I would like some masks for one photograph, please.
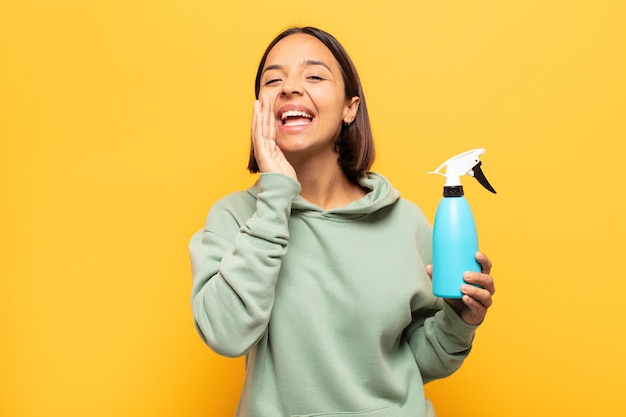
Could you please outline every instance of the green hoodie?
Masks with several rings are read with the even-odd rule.
[[[448,376],[458,368],[469,352],[475,328],[462,321],[447,304],[432,295],[430,279],[424,269],[431,260],[431,226],[416,205],[402,198],[384,177],[371,172],[360,184],[371,191],[364,197],[344,207],[325,210],[299,196],[300,184],[283,174],[266,173],[246,192],[232,193],[219,201],[210,209],[205,228],[192,237],[190,244],[193,275],[192,304],[196,327],[203,340],[217,353],[231,357],[246,355],[246,377],[237,413],[241,417],[337,416],[356,415],[360,417],[420,417],[434,414],[424,395],[423,383]]]

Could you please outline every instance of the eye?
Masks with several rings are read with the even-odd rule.
[[[313,81],[323,81],[324,79],[323,77],[316,75],[311,75],[306,77],[308,78],[306,79]]]
[[[281,79],[279,78],[274,78],[270,79],[263,84],[265,86],[269,86],[273,84],[275,84],[281,81]]]

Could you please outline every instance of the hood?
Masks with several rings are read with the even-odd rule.
[[[368,215],[393,204],[400,198],[400,194],[385,177],[376,173],[368,172],[359,180],[359,184],[366,189],[370,190],[365,196],[345,206],[326,210],[316,205],[311,203],[299,195],[295,197],[292,203],[292,211],[307,216],[317,216],[331,219],[342,220],[354,220]],[[248,191],[256,196],[260,190],[258,182]]]

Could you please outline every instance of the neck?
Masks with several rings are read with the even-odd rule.
[[[364,196],[366,192],[363,188],[349,180],[345,175],[340,165],[337,161],[338,155],[333,158],[326,158],[322,161],[309,159],[298,164],[295,167],[299,181],[301,185],[301,196],[310,202],[324,209],[328,209],[342,207]]]

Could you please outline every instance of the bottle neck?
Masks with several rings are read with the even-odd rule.
[[[444,186],[443,196],[446,197],[462,197],[464,194],[463,187],[464,186],[461,185],[457,186]]]

